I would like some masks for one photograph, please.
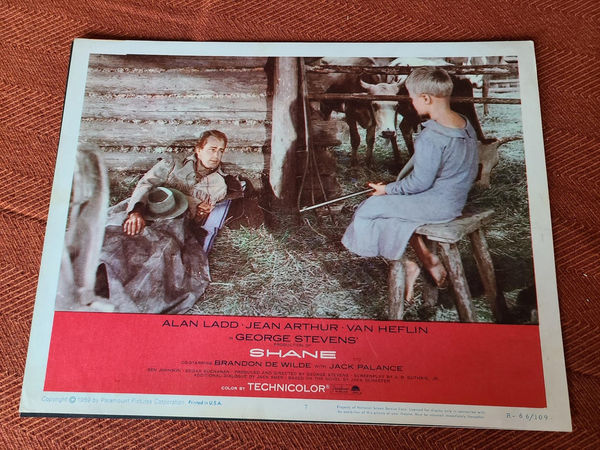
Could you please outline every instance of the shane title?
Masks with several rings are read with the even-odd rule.
[[[255,358],[270,357],[289,358],[287,357],[305,359],[336,359],[336,351],[331,350],[311,351],[304,350],[300,351],[290,350],[284,352],[283,350],[273,350],[257,348],[250,349],[249,356]]]

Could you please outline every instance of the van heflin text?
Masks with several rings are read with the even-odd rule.
[[[179,318],[175,319],[165,319],[162,323],[162,327],[179,328],[207,328],[230,329],[267,330],[313,331],[338,331],[401,334],[428,334],[428,327],[416,325],[377,324],[359,323],[346,323],[342,325],[335,323],[330,323],[322,321],[313,323],[309,322],[296,322],[252,321],[245,323],[241,323],[237,320],[202,320],[187,318]]]

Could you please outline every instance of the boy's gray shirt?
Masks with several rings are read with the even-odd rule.
[[[373,196],[363,202],[356,211],[352,222],[348,227],[341,241],[351,251],[362,256],[381,256],[393,260],[401,259],[410,238],[417,227],[427,223],[441,223],[449,221],[460,215],[466,202],[469,190],[478,173],[478,151],[475,131],[469,123],[462,129],[448,128],[432,120],[428,120],[424,125],[424,129],[415,140],[414,171],[400,181],[386,185],[386,193],[391,195]]]
[[[466,150],[464,138],[476,139],[476,132],[468,121],[464,128],[448,128],[433,120],[429,120],[423,124],[424,129],[417,138],[415,143],[414,166],[413,171],[403,179],[386,185],[386,193],[391,195],[398,194],[410,195],[425,191],[433,187],[439,188],[443,186],[449,189],[469,192],[472,175],[470,168],[479,162],[473,162],[473,154]]]

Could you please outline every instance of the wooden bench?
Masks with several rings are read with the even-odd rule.
[[[467,213],[447,223],[439,224],[429,224],[418,227],[415,232],[427,238],[431,244],[431,251],[439,255],[448,273],[448,280],[455,294],[455,302],[460,321],[465,322],[475,322],[476,318],[472,306],[471,296],[457,244],[467,235],[470,239],[479,274],[484,287],[486,299],[489,303],[496,320],[498,320],[500,311],[506,305],[498,305],[499,301],[504,301],[502,296],[498,296],[495,275],[492,260],[488,250],[482,227],[491,220],[492,209],[477,213]],[[392,261],[390,265],[390,272],[388,281],[389,295],[389,319],[398,320],[402,319],[404,312],[404,294],[405,276],[402,261]],[[425,276],[425,281],[422,296],[424,303],[431,306],[436,306],[438,295],[438,289]]]

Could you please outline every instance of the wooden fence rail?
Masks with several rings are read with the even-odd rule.
[[[315,94],[309,94],[309,100],[313,101],[330,100],[368,100],[391,101],[399,101],[408,102],[410,101],[410,97],[406,95],[374,95],[363,93],[343,94],[333,93]],[[490,104],[521,104],[521,100],[517,98],[503,98],[481,97],[452,97],[452,102],[467,103]]]
[[[306,66],[307,72],[324,74],[331,73],[346,73],[369,74],[403,75],[407,75],[416,68],[421,67],[431,67],[429,66],[351,66],[329,65],[321,65],[319,66]],[[519,73],[516,65],[503,64],[501,65],[484,65],[462,66],[456,66],[450,65],[441,67],[451,74],[464,75],[506,75]]]

